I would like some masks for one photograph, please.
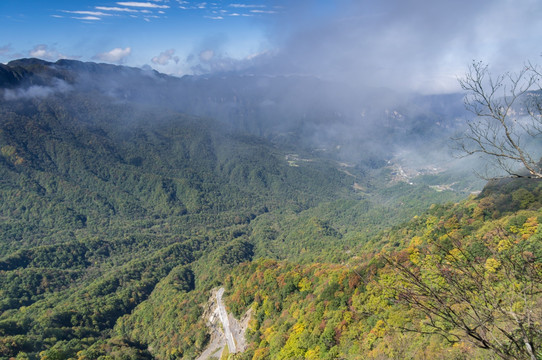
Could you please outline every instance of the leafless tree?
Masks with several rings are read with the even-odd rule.
[[[462,155],[466,156],[476,154],[480,154],[486,158],[491,166],[511,177],[542,178],[542,166],[538,157],[535,153],[527,148],[528,143],[542,134],[542,95],[540,83],[540,72],[538,68],[529,63],[516,73],[507,73],[495,77],[491,74],[487,65],[481,62],[474,62],[469,68],[465,76],[459,80],[462,89],[466,92],[465,101],[466,109],[475,115],[474,119],[468,121],[466,132],[454,139]],[[488,178],[487,173],[481,177]]]

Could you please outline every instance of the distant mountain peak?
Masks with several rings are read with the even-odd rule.
[[[7,64],[8,67],[23,67],[39,65],[48,66],[54,64],[51,62],[36,58],[23,58],[19,59],[13,60],[8,63]]]

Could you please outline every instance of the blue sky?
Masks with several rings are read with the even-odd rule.
[[[447,92],[457,90],[457,79],[474,59],[485,61],[497,72],[518,69],[526,60],[540,63],[542,27],[542,0],[279,0],[233,1],[151,0],[130,1],[100,0],[0,0],[0,63],[23,57],[36,57],[51,61],[63,58],[137,66],[149,66],[161,72],[176,75],[222,71],[236,71],[289,74],[309,74],[369,86],[385,86],[425,92]]]
[[[123,1],[100,0],[56,1],[1,0],[0,5],[0,30],[0,61],[5,62],[15,58],[33,56],[53,61],[62,58],[67,58],[123,64],[134,66],[150,65],[162,71],[180,74],[191,71],[187,58],[203,52],[203,58],[208,58],[211,54],[241,59],[268,50],[264,33],[268,20],[283,10],[279,5],[273,5],[264,1],[253,1],[249,3],[163,0]]]

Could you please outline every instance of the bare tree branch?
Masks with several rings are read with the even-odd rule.
[[[467,128],[463,134],[455,138],[458,148],[464,156],[480,154],[487,158],[495,168],[513,177],[542,178],[542,168],[539,160],[525,148],[529,139],[539,137],[542,133],[542,97],[534,91],[540,90],[540,80],[541,74],[538,68],[529,63],[519,73],[507,73],[495,77],[490,74],[488,66],[480,62],[474,62],[464,77],[458,80],[466,94],[464,102],[467,110],[474,114],[476,118],[467,122]],[[517,167],[526,168],[528,175],[522,174]]]

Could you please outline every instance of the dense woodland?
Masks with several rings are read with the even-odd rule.
[[[82,90],[70,83],[73,69],[61,73],[72,90],[38,95],[14,90],[21,80],[43,87],[56,73],[43,63],[31,63],[9,73],[3,68],[4,97],[0,101],[0,359],[194,359],[209,344],[209,335],[203,312],[213,287],[225,286],[227,308],[238,317],[251,307],[253,312],[247,335],[248,351],[230,357],[240,359],[526,359],[541,358],[542,277],[540,236],[542,185],[536,180],[493,181],[479,195],[469,195],[468,181],[447,173],[427,175],[410,184],[396,181],[383,156],[377,159],[370,152],[348,168],[334,154],[319,152],[284,139],[258,137],[226,122],[147,104],[89,87]],[[459,184],[463,187],[436,192],[433,186],[444,182]],[[42,77],[30,77],[24,72],[38,71]]]

